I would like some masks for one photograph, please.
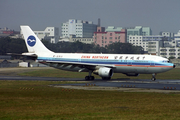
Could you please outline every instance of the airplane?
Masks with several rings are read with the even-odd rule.
[[[85,80],[92,80],[96,79],[92,75],[92,73],[98,75],[103,79],[101,80],[110,80],[113,75],[113,73],[122,73],[128,76],[137,76],[140,74],[152,74],[152,76],[151,80],[155,81],[156,79],[155,74],[165,72],[174,68],[176,67],[173,63],[169,63],[169,60],[165,58],[158,56],[151,55],[129,54],[104,54],[82,53],[56,53],[51,51],[44,46],[44,45],[35,34],[29,26],[20,26],[28,51],[28,53],[22,53],[22,55],[26,56],[31,57],[37,62],[56,68],[69,71],[83,72],[87,72],[89,73],[86,77],[85,75]]]

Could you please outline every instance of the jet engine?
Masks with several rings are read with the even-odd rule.
[[[104,67],[100,67],[99,69],[94,71],[93,73],[102,77],[107,78],[108,78],[112,77],[113,73],[113,70],[110,68]]]
[[[140,74],[136,73],[122,73],[128,76],[138,76]]]

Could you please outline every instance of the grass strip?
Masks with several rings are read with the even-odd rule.
[[[170,93],[171,94],[155,93],[134,93],[130,92],[108,91],[99,91],[75,90],[69,89],[63,90],[63,88],[48,87],[49,84],[63,84],[66,82],[50,81],[0,81],[0,119],[7,120],[11,119],[15,120],[26,119],[40,119],[65,120],[82,120],[87,119],[85,120],[99,119],[97,120],[120,119],[126,120],[133,119],[149,119],[147,120],[156,119],[180,119],[180,94],[176,94]]]

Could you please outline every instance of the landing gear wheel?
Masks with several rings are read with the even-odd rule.
[[[154,77],[152,77],[151,80],[154,81],[157,79]]]
[[[89,76],[87,76],[86,75],[85,80],[89,80]]]
[[[91,80],[94,80],[94,76],[89,76],[90,81]]]
[[[110,77],[102,77],[102,80],[110,80],[112,78]]]
[[[87,76],[86,75],[85,80],[94,80],[94,76]]]
[[[156,80],[155,76],[157,75],[154,73],[153,72],[151,80],[154,81]]]

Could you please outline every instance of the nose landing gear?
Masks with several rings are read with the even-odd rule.
[[[154,81],[156,80],[155,76],[157,75],[154,73],[153,72],[151,80]]]

